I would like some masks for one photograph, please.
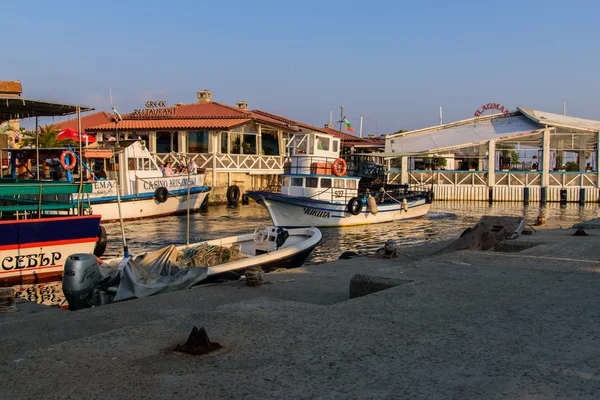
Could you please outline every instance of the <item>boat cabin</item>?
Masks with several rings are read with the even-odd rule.
[[[346,162],[339,157],[340,151],[340,139],[327,134],[311,132],[295,133],[287,145],[290,151],[291,161],[285,166],[282,178],[282,194],[298,197],[310,198],[316,200],[346,203],[350,198],[358,196],[358,189],[360,177],[348,176]]]

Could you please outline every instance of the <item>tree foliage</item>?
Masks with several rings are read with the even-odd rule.
[[[48,125],[41,128],[38,140],[38,144],[40,148],[51,148],[64,147],[68,145],[76,145],[77,143],[73,140],[61,140],[59,141],[55,139],[60,132],[58,128]],[[36,141],[35,132],[26,132],[24,135],[23,146],[36,146]]]

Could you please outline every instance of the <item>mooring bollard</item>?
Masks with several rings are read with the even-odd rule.
[[[14,288],[0,288],[0,314],[8,313],[12,313],[18,311],[15,300],[15,295]]]

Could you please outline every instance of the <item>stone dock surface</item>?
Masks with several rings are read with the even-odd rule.
[[[396,259],[356,258],[266,275],[271,283],[256,287],[246,286],[243,281],[206,285],[184,291],[73,312],[21,302],[18,313],[0,316],[0,375],[2,399],[70,398],[75,399],[177,398],[212,399],[505,399],[598,399],[600,395],[600,230],[587,225],[588,236],[572,236],[575,230],[550,224],[529,236],[521,236],[497,252],[466,251],[430,256],[448,243],[436,243],[416,248],[403,248]],[[224,347],[210,355],[194,356],[173,352],[176,345],[185,342],[193,326],[205,327],[210,339]],[[362,282],[390,282],[394,287],[363,296],[349,299],[350,280],[357,274],[367,275]],[[355,294],[362,290],[359,281]]]

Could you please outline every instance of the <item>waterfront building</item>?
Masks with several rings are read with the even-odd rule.
[[[205,89],[197,93],[197,102],[190,104],[178,103],[170,106],[164,101],[147,101],[144,107],[107,122],[85,128],[86,133],[95,134],[98,140],[121,140],[142,138],[158,163],[165,164],[169,162],[176,166],[186,158],[191,158],[198,167],[206,170],[206,184],[212,187],[211,203],[225,202],[227,188],[232,185],[238,185],[242,191],[257,190],[278,185],[289,155],[286,146],[291,136],[298,132],[317,132],[328,133],[326,128],[320,128],[260,110],[250,110],[246,101],[240,101],[233,107],[212,100],[212,92]]]
[[[391,157],[388,179],[392,182],[433,186],[436,200],[449,200],[514,201],[596,202],[600,200],[598,186],[600,179],[599,165],[600,121],[579,118],[520,107],[512,113],[498,104],[487,104],[482,110],[500,110],[495,114],[482,116],[480,108],[475,114],[474,118],[412,131],[387,135],[385,141],[385,155]]]

